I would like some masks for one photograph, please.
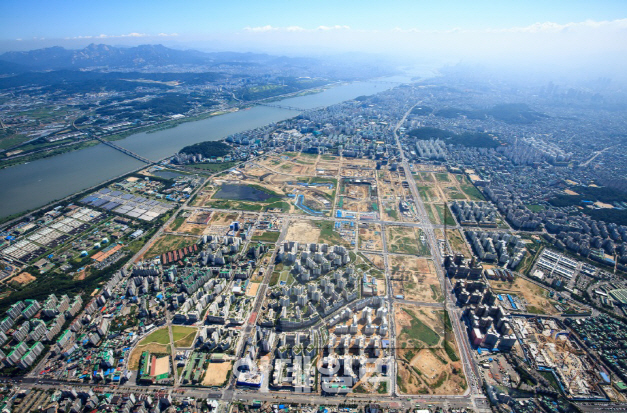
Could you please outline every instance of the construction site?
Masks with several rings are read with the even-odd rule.
[[[556,319],[535,317],[531,318],[519,317],[512,317],[512,324],[521,342],[525,358],[535,370],[546,377],[551,374],[560,389],[570,400],[598,400],[607,399],[600,386],[610,378],[607,374],[578,343],[567,329]]]

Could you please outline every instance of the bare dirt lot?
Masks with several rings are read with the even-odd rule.
[[[373,211],[372,201],[370,195],[370,185],[356,185],[346,184],[344,190],[341,194],[341,209],[342,209],[354,212],[369,212]],[[337,208],[340,208],[339,204]]]
[[[233,213],[215,212],[210,222],[211,225],[222,226],[226,226],[230,225],[234,221],[236,221],[239,215],[238,213]]]
[[[391,255],[388,257],[390,267],[392,284],[393,290],[395,295],[403,295],[405,300],[433,303],[434,302],[442,302],[443,296],[433,261],[430,259],[407,256]]]
[[[380,224],[367,223],[363,223],[359,225],[359,248],[362,249],[376,251],[382,251],[383,247],[382,233]]]
[[[513,282],[503,281],[489,281],[495,293],[514,294],[520,298],[526,300],[527,312],[535,312],[539,314],[547,314],[552,315],[560,313],[554,306],[555,301],[548,298],[549,291],[521,277],[516,277]]]
[[[444,326],[446,322],[443,310],[437,310],[427,307],[405,306],[395,306],[395,312],[399,349],[397,359],[399,368],[397,380],[399,388],[403,394],[461,394],[466,390],[466,384],[457,347],[452,332],[446,334]]]
[[[170,372],[169,356],[163,356],[165,357],[160,357],[156,359],[154,376],[155,375],[156,376],[168,373]]]
[[[138,345],[134,348],[129,356],[129,360],[128,365],[130,370],[135,370],[139,368],[139,362],[143,351],[148,351],[151,353],[161,354],[165,354],[169,353],[169,346],[153,343],[141,346]]]
[[[11,279],[10,282],[16,282],[22,285],[25,285],[37,279],[36,278],[36,277],[26,272],[22,272],[16,276]]]
[[[224,384],[228,376],[229,371],[231,371],[232,367],[232,362],[223,362],[221,363],[210,363],[206,371],[206,373],[202,383],[203,386],[220,386]]]
[[[145,257],[150,258],[161,255],[166,252],[175,250],[183,248],[194,244],[197,242],[197,238],[192,236],[183,236],[173,235],[167,234],[160,237],[154,242],[144,255]]]
[[[193,235],[201,235],[206,229],[211,218],[211,212],[207,212],[198,210],[191,212],[183,212],[173,223],[169,228],[169,231],[176,232],[187,233]],[[183,219],[183,222],[177,225],[178,219]]]
[[[419,228],[406,227],[402,226],[386,226],[385,230],[386,234],[387,248],[390,253],[399,253],[419,255],[430,255],[429,248],[424,237]]]
[[[471,253],[467,244],[463,238],[459,230],[455,229],[447,229],[448,242],[450,247],[454,253],[459,253],[463,254],[467,258],[471,258]]]
[[[246,295],[251,297],[255,297],[259,288],[260,284],[261,283],[249,283],[248,290],[247,288]]]
[[[317,243],[319,239],[321,231],[320,228],[316,227],[313,222],[306,220],[302,220],[298,221],[294,221],[289,223],[289,227],[286,236],[285,241],[296,241],[302,243]]]
[[[376,267],[381,270],[385,269],[384,268],[384,260],[382,255],[374,254],[370,254],[364,253],[364,256]]]

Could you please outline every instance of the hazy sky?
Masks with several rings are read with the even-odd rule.
[[[260,51],[301,55],[348,52],[369,52],[449,59],[492,60],[509,61],[513,64],[548,65],[576,61],[580,64],[622,65],[627,55],[627,0],[497,0],[493,1],[477,0],[449,1],[437,0],[361,0],[357,1],[333,0],[284,1],[268,0],[206,0],[152,1],[136,0],[46,0],[1,0],[0,5],[0,51],[30,49],[55,45],[78,48],[93,42],[117,45],[131,45],[151,43],[211,50]]]

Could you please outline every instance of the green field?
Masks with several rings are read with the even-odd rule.
[[[185,222],[186,218],[185,216],[179,215],[174,219],[174,220],[171,225],[171,230],[173,231],[177,231],[184,222]]]
[[[279,237],[280,233],[278,232],[264,231],[266,232],[264,232],[260,234],[256,234],[250,239],[253,241],[258,241],[276,243]]]
[[[449,179],[448,174],[446,173],[435,173],[436,179],[440,182],[450,182]]]
[[[456,191],[452,191],[447,194],[449,199],[460,200],[465,200],[466,198],[466,196],[460,192]]]
[[[200,163],[189,165],[192,167],[197,169],[201,169],[205,171],[214,173],[219,172],[235,167],[239,163],[235,162],[225,162],[221,163]]]
[[[148,250],[145,254],[146,257],[151,257],[158,256],[162,254],[170,251],[177,250],[183,248],[187,246],[194,245],[197,241],[197,239],[193,237],[189,237],[174,235],[165,235],[157,240]]]
[[[350,246],[350,243],[343,239],[334,229],[334,221],[314,221],[313,224],[322,230],[319,237],[319,243],[326,243],[330,245],[339,245]]]
[[[414,313],[407,309],[403,309],[412,318],[410,327],[402,330],[401,337],[406,335],[408,339],[420,341],[430,347],[437,345],[440,341],[440,337],[435,331],[418,319]]]
[[[155,343],[159,344],[166,345],[170,344],[169,332],[167,327],[156,330],[143,339],[138,345],[146,345],[151,343]]]
[[[16,134],[5,135],[0,132],[0,149],[7,149],[13,147],[26,141],[30,138],[24,135]]]
[[[197,329],[192,327],[180,326],[172,326],[173,339],[176,342],[183,339],[187,337],[191,334],[195,334],[197,331]]]
[[[421,198],[424,202],[429,202],[431,198],[429,194],[430,190],[430,188],[429,186],[425,186],[417,185],[417,189]]]
[[[531,211],[536,213],[539,212],[543,211],[545,208],[544,206],[535,204],[531,204],[533,205],[526,205],[527,209],[528,209]]]
[[[435,207],[439,217],[441,223],[444,223],[444,205],[442,204],[435,204],[434,207]],[[455,226],[456,224],[455,220],[450,210],[451,209],[447,207],[448,210],[446,215],[446,225],[451,226]]]
[[[461,187],[462,191],[467,194],[470,198],[471,200],[478,201],[483,201],[486,199],[485,198],[481,192],[473,185],[468,185],[462,184]]]

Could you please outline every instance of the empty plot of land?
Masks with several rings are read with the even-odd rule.
[[[395,312],[397,332],[397,342],[401,348],[398,352],[397,362],[399,367],[397,381],[400,391],[405,394],[460,394],[464,392],[467,386],[463,373],[458,351],[452,332],[445,333],[445,325],[450,331],[450,325],[443,310],[434,310],[427,307],[405,306],[395,306]]]
[[[376,267],[381,270],[385,269],[384,268],[384,260],[382,255],[363,253],[364,257],[371,263]]]
[[[506,281],[500,282],[494,281],[490,281],[492,287],[495,293],[508,294],[515,294],[526,302],[526,311],[532,313],[553,315],[560,313],[553,304],[557,302],[548,298],[549,291],[521,277],[517,277],[511,282]]]
[[[398,355],[402,354],[398,364],[398,386],[403,394],[458,395],[463,393],[468,386],[462,371],[461,364],[456,353],[451,354],[456,361],[451,360],[451,356],[443,349],[424,349],[413,352],[409,350],[400,350]]]
[[[231,224],[232,222],[236,221],[239,215],[238,213],[233,213],[215,212],[211,220],[211,225],[222,226],[226,225],[227,226]]]
[[[170,343],[169,332],[168,327],[163,327],[165,328],[158,329],[154,331],[144,338],[139,344],[140,346],[150,344],[152,343],[166,345]]]
[[[23,285],[29,284],[31,282],[36,280],[36,277],[27,272],[23,272],[18,275],[14,277],[9,281],[11,282],[15,282],[20,284]]]
[[[173,329],[173,337],[175,341],[175,346],[178,348],[186,348],[191,347],[195,339],[197,334],[197,330],[193,328],[189,330],[184,331],[175,330],[181,326],[174,326]]]
[[[300,220],[298,221],[293,221],[289,223],[288,231],[285,240],[288,241],[296,241],[302,243],[317,243],[320,236],[321,230],[320,228],[316,226],[314,222],[306,220]]]
[[[455,229],[447,229],[447,240],[450,247],[453,253],[462,253],[465,257],[469,258],[471,257],[471,253],[466,242],[465,241],[459,230]]]
[[[382,251],[383,247],[383,243],[381,229],[381,224],[365,223],[359,224],[359,247],[360,249],[376,251]]]
[[[430,307],[423,307],[404,305],[399,305],[395,307],[395,313],[397,341],[398,346],[404,349],[432,348],[441,347],[441,342],[444,335],[444,314],[443,310],[435,310]]]
[[[202,386],[220,386],[225,384],[228,375],[232,368],[232,362],[223,362],[221,363],[210,363],[206,371],[205,376],[202,382]]]
[[[386,226],[386,237],[388,252],[395,253],[400,253],[420,255],[429,255],[430,253],[429,248],[424,235],[421,230],[416,230],[412,227],[398,226]]]
[[[162,236],[156,240],[144,255],[147,257],[161,256],[160,255],[166,252],[180,249],[189,246],[193,245],[197,242],[197,238],[191,236],[187,236],[169,235],[170,234]]]
[[[259,288],[260,284],[261,283],[249,283],[246,293],[246,295],[251,297],[255,297]]]
[[[155,354],[169,354],[170,346],[153,343],[151,344],[143,345],[139,345],[134,348],[129,356],[129,363],[128,365],[130,370],[137,370],[139,367],[139,362],[141,358],[142,353],[145,351]]]
[[[403,295],[406,300],[431,303],[432,302],[443,302],[443,296],[433,261],[431,259],[394,255],[389,255],[389,260],[392,284],[393,291],[395,295]]]

